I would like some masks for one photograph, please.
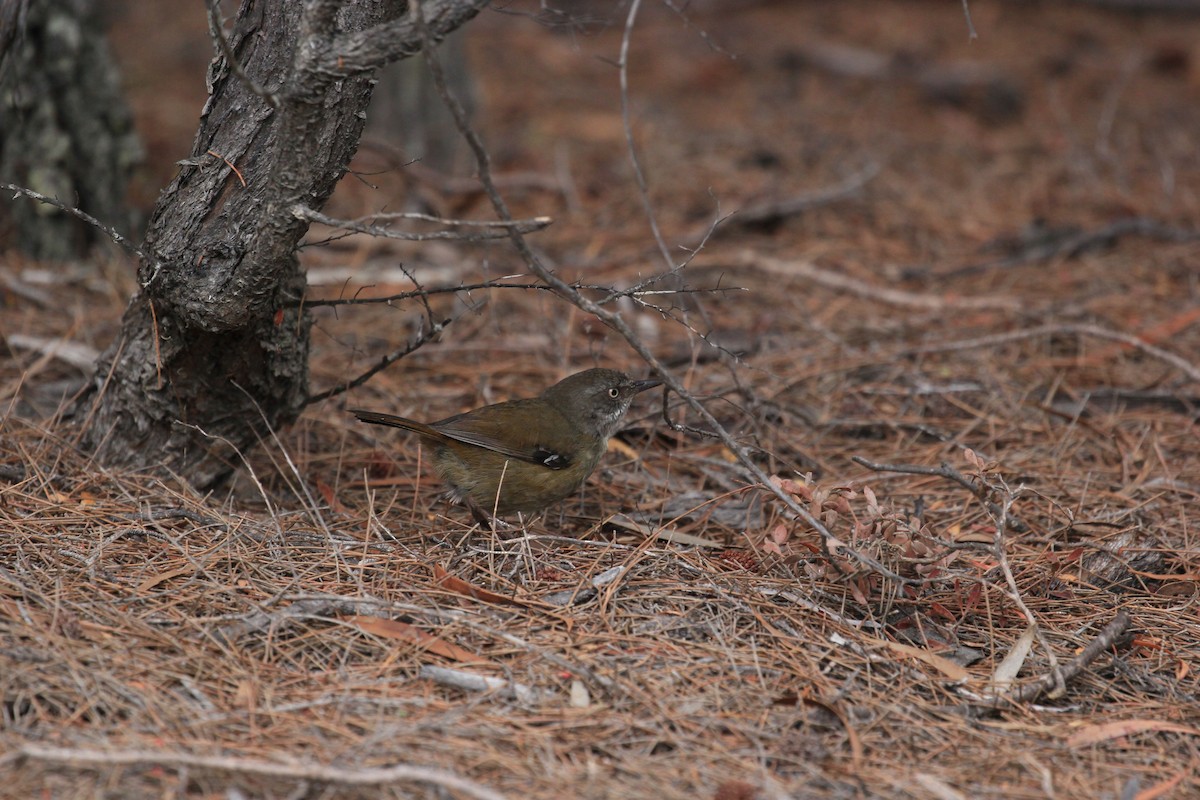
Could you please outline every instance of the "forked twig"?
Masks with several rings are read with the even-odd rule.
[[[889,472],[943,477],[958,483],[969,491],[985,506],[989,513],[995,516],[1001,513],[1002,508],[990,500],[985,486],[973,482],[959,471],[946,462],[942,462],[938,467],[904,464],[886,464],[874,462],[860,456],[852,456],[853,461],[875,472]],[[1016,516],[1008,515],[1006,526],[1017,532],[1025,532],[1029,530],[1028,526]]]

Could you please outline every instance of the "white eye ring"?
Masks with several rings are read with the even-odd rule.
[[[615,399],[619,398],[620,392],[618,388],[613,387],[608,390],[608,394],[610,398]]]

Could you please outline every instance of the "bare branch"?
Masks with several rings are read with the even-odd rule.
[[[534,290],[555,292],[555,288],[538,283],[502,283],[525,275],[511,275],[491,280],[474,283],[430,288],[421,288],[380,297],[348,297],[305,299],[284,302],[282,307],[326,307],[368,305],[388,305],[418,298],[423,299],[436,295],[494,289]],[[682,288],[678,289],[650,290],[643,288],[648,282],[624,289],[575,282],[570,285],[580,291],[591,291],[603,293],[604,297],[597,301],[597,305],[608,305],[622,298],[626,298],[669,317],[668,310],[644,299],[652,296],[681,295],[743,291],[740,287]],[[710,341],[711,346],[736,358],[736,354]],[[706,337],[699,332],[694,331],[701,339]]]
[[[1191,381],[1200,382],[1200,367],[1175,354],[1153,345],[1131,334],[1115,331],[1091,324],[1059,324],[1055,323],[1029,329],[959,341],[919,346],[906,349],[895,355],[906,353],[917,354],[954,351],[995,346],[1015,341],[1056,334],[1071,334],[1094,337],[1122,343],[1169,364],[1185,374]]]
[[[775,201],[761,202],[731,213],[722,220],[725,224],[708,225],[702,230],[696,230],[684,240],[689,243],[700,242],[701,246],[707,238],[749,226],[767,224],[798,215],[808,210],[830,204],[854,196],[882,170],[879,162],[870,161],[866,165],[837,184]]]
[[[1002,511],[1001,507],[990,500],[986,486],[973,482],[945,461],[937,467],[902,464],[883,464],[870,461],[860,456],[852,456],[853,461],[875,472],[888,472],[935,476],[946,478],[955,482],[967,489],[983,504],[990,514],[997,515]],[[1028,526],[1017,517],[1008,515],[1008,526],[1019,533],[1029,530]]]
[[[389,305],[407,300],[445,294],[454,294],[489,289],[500,289],[505,288],[550,291],[550,288],[540,284],[524,283],[501,283],[500,281],[523,276],[508,276],[500,279],[450,286],[418,289],[380,297],[369,297],[306,299],[289,302],[286,307],[325,307],[367,305]]]
[[[86,768],[137,765],[160,765],[179,768],[193,768],[252,774],[301,781],[312,781],[357,786],[390,784],[400,782],[426,783],[462,793],[479,800],[504,800],[504,795],[467,779],[444,770],[406,764],[398,764],[386,767],[339,767],[313,763],[309,761],[285,763],[233,756],[210,756],[160,750],[103,750],[83,748],[54,747],[28,742],[3,756],[0,764],[27,759]]]
[[[376,364],[355,378],[318,393],[309,395],[304,402],[306,406],[325,400],[348,391],[364,384],[373,376],[398,361],[414,352],[432,339],[453,322],[455,318],[448,318],[436,323],[432,323],[402,348],[380,358]],[[425,293],[417,292],[418,297]]]
[[[422,49],[432,46],[473,17],[489,4],[490,0],[423,0],[419,3],[409,3],[410,15],[361,31],[340,34],[332,40],[318,67],[323,73],[332,77],[342,77],[371,71],[392,62],[415,55]],[[421,22],[418,26],[416,19],[418,7]]]
[[[549,217],[538,217],[526,220],[498,221],[445,220],[426,215],[408,214],[380,214],[349,220],[337,219],[300,205],[294,205],[291,213],[297,218],[339,229],[378,237],[410,241],[447,240],[474,242],[508,237],[507,228],[516,228],[523,233],[536,232],[549,226],[553,220]],[[498,229],[476,233],[446,230],[426,233],[415,233],[399,231],[378,225],[369,224],[365,220],[387,220],[392,219],[417,219],[435,222],[448,226],[472,226]]]
[[[1033,701],[1060,685],[1077,677],[1102,653],[1114,645],[1117,639],[1125,633],[1130,623],[1130,615],[1127,609],[1121,608],[1116,615],[1083,649],[1076,657],[1066,664],[1040,677],[1033,682],[1022,686],[1007,694],[996,697],[993,702],[997,706],[1008,703],[1024,703]]]
[[[630,111],[628,80],[629,49],[632,37],[633,27],[640,9],[641,0],[632,0],[623,32],[618,64],[619,68],[620,93],[622,121],[628,152],[640,198],[653,236],[668,269],[675,265],[660,229],[649,196],[648,185],[642,169],[634,137]]]
[[[19,195],[23,195],[32,199],[55,207],[74,216],[104,233],[115,243],[137,257],[144,258],[144,253],[128,239],[113,228],[102,223],[95,218],[78,208],[69,206],[57,199],[18,185],[7,183],[0,183],[0,188],[10,190]]]

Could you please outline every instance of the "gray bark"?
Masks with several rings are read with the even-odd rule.
[[[359,141],[375,68],[420,51],[418,28],[401,0],[243,0],[228,43],[246,76],[278,103],[274,106],[237,75],[223,57],[215,60],[209,74],[211,90],[191,155],[159,199],[148,228],[139,273],[141,288],[125,311],[120,334],[100,360],[89,393],[76,406],[84,446],[93,448],[104,463],[126,467],[166,469],[202,487],[213,484],[236,466],[236,452],[252,447],[265,432],[295,420],[308,395],[309,316],[298,304],[306,284],[295,250],[308,225],[292,211],[294,207],[320,210],[345,172]],[[426,25],[435,41],[474,16],[488,0],[423,0]]]

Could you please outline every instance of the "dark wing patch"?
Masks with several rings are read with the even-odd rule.
[[[539,445],[534,447],[533,457],[543,465],[552,470],[560,470],[569,466],[571,462],[570,458],[562,454],[548,449]]]

